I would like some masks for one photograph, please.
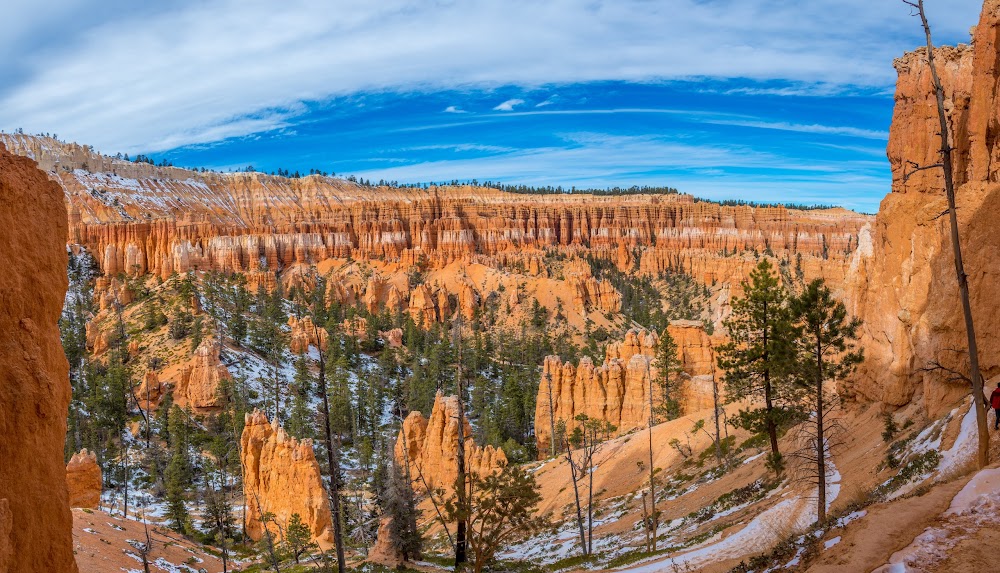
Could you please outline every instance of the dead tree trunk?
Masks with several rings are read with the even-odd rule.
[[[921,21],[926,39],[928,63],[934,85],[939,122],[941,163],[944,174],[945,185],[950,223],[950,232],[954,255],[955,265],[968,342],[971,374],[972,407],[976,409],[978,436],[978,465],[980,469],[989,464],[989,437],[985,399],[983,395],[983,382],[978,359],[978,348],[969,294],[968,278],[965,272],[960,241],[957,217],[953,167],[951,155],[953,149],[949,141],[949,122],[945,109],[944,90],[936,69],[931,31],[924,9],[923,0],[901,0],[906,4],[916,9]]]
[[[656,509],[654,471],[653,442],[653,438],[652,434],[655,421],[654,408],[654,401],[653,380],[650,373],[649,363],[647,360],[646,371],[647,379],[649,383],[649,411],[648,434],[649,476],[649,492],[651,504],[648,529],[649,535],[647,546],[647,551],[656,551],[658,519]]]
[[[458,358],[456,377],[458,420],[456,461],[457,465],[456,492],[459,519],[456,525],[455,558],[455,570],[459,571],[461,567],[467,560],[467,544],[466,533],[469,504],[466,489],[465,445],[464,424],[465,418],[462,379],[462,330],[461,312],[456,325],[457,332]]]
[[[332,434],[326,377],[325,358],[318,333],[318,329],[314,326],[319,357],[319,389],[321,393],[321,402],[323,410],[324,434],[328,465],[330,474],[330,497],[332,513],[333,529],[337,557],[338,573],[346,573],[346,563],[341,520],[341,508],[340,495],[338,452],[334,452],[334,442]]]

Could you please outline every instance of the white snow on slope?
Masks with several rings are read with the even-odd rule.
[[[703,567],[711,563],[729,559],[735,559],[768,551],[792,533],[805,530],[815,523],[817,518],[815,494],[806,497],[790,496],[759,515],[742,529],[721,540],[714,537],[690,551],[664,560],[639,565],[625,570],[631,573],[671,573],[679,569]],[[840,491],[840,474],[831,458],[828,463],[827,506],[833,503]]]
[[[942,514],[939,524],[925,529],[909,546],[893,554],[886,565],[876,569],[874,573],[913,573],[938,570],[936,565],[945,559],[954,547],[971,532],[987,527],[1000,527],[1000,469],[984,469],[976,474],[954,498],[948,510]]]

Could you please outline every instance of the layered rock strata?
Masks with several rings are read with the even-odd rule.
[[[62,190],[28,159],[11,155],[0,143],[0,247],[3,271],[0,276],[0,375],[0,525],[0,573],[25,573],[76,572],[63,450],[70,393],[68,366],[60,341],[58,323],[67,289],[67,216]]]
[[[293,514],[298,513],[310,530],[313,540],[328,549],[333,543],[331,510],[328,496],[310,439],[298,440],[291,437],[276,422],[270,423],[264,413],[256,410],[246,416],[246,422],[241,438],[241,457],[246,508],[245,527],[248,536],[257,541],[264,537],[265,526],[261,519],[262,514],[273,513],[275,522],[269,522],[266,526],[278,540]]]
[[[803,211],[774,207],[723,206],[682,195],[630,196],[520,195],[467,185],[413,189],[359,186],[342,179],[318,176],[290,179],[255,173],[203,173],[131,163],[96,154],[88,148],[39,137],[0,135],[20,153],[37,159],[64,190],[69,208],[73,242],[86,246],[96,256],[104,274],[151,273],[162,277],[191,270],[243,271],[256,283],[275,284],[274,272],[329,259],[379,259],[407,266],[419,263],[438,268],[458,259],[518,266],[529,277],[549,274],[539,254],[551,249],[572,255],[583,251],[614,261],[618,268],[653,273],[674,269],[694,273],[699,280],[731,282],[746,275],[738,253],[767,251],[790,260],[801,254],[807,272],[821,272],[828,278],[842,281],[848,256],[858,245],[858,230],[871,218],[840,209]],[[580,300],[604,311],[615,307],[614,293],[585,279],[574,284]],[[428,293],[390,294],[387,289],[376,298],[390,308],[415,308],[430,316]],[[457,292],[463,313],[473,307]],[[336,293],[348,299],[359,295],[347,291]]]
[[[557,356],[546,356],[536,400],[535,426],[537,447],[540,456],[546,456],[551,448],[552,420],[564,422],[568,433],[580,423],[574,418],[582,414],[594,419],[607,421],[617,427],[617,433],[624,433],[648,425],[649,380],[657,376],[655,353],[660,339],[655,332],[642,329],[629,329],[621,342],[613,342],[607,345],[604,363],[595,366],[589,357],[582,358],[577,365],[563,361]],[[700,323],[692,321],[675,321],[667,328],[678,347],[678,361],[682,370],[679,401],[683,412],[692,412],[712,407],[715,370],[712,342]],[[659,401],[659,394],[654,392],[654,400]]]
[[[97,508],[100,503],[103,482],[101,469],[98,464],[96,455],[85,449],[73,455],[66,467],[66,479],[70,508]]]
[[[455,396],[446,397],[438,392],[429,419],[418,411],[411,412],[403,422],[395,447],[395,458],[403,467],[408,464],[415,488],[419,491],[442,489],[451,491],[458,474],[457,458],[458,436],[458,402]],[[482,448],[474,443],[471,426],[468,420],[463,418],[465,443],[466,472],[484,475],[498,470],[508,462],[504,450],[488,445]]]
[[[898,407],[920,398],[931,416],[942,414],[969,391],[967,384],[950,382],[948,373],[926,369],[937,362],[949,369],[968,372],[966,332],[958,294],[942,169],[914,171],[914,164],[925,166],[940,162],[939,119],[924,47],[895,60],[898,77],[893,118],[887,152],[893,175],[892,191],[881,203],[879,213],[852,260],[852,310],[864,320],[862,341],[867,357],[855,376],[844,385],[845,394]],[[950,122],[949,142],[952,147],[960,234],[984,376],[988,379],[1000,373],[1000,308],[995,299],[1000,290],[1000,271],[995,254],[1000,250],[1000,236],[994,231],[1000,207],[1000,149],[996,136],[1000,122],[1000,59],[1000,0],[986,1],[971,46],[941,47],[935,51],[935,60],[946,94],[946,109]]]

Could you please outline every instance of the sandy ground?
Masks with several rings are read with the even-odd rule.
[[[113,516],[101,511],[73,509],[73,545],[80,573],[103,573],[124,571],[131,572],[135,571],[142,572],[142,563],[135,548],[128,541],[145,541],[145,530],[142,523]],[[152,572],[185,573],[219,573],[223,570],[221,560],[208,553],[198,545],[171,531],[151,525],[149,529],[153,545],[149,558]]]

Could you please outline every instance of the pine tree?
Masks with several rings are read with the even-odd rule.
[[[669,330],[665,328],[660,335],[658,344],[655,351],[656,376],[654,380],[660,394],[659,404],[653,409],[657,418],[663,417],[668,420],[676,419],[680,414],[680,404],[677,398],[679,390],[676,378],[680,371],[680,365],[678,359],[678,347]]]
[[[743,296],[732,301],[732,314],[724,323],[731,340],[718,348],[718,366],[723,370],[728,400],[735,401],[746,398],[762,399],[764,407],[741,410],[736,422],[739,426],[754,432],[766,432],[770,441],[769,467],[779,475],[783,470],[784,464],[778,445],[778,428],[798,412],[795,408],[795,389],[790,380],[792,357],[791,341],[792,337],[787,295],[767,258],[762,260],[750,275],[750,280],[742,282]]]
[[[170,458],[166,471],[166,496],[168,505],[167,514],[174,529],[180,532],[187,532],[190,528],[190,519],[185,504],[185,494],[191,486],[193,481],[193,469],[191,463],[189,450],[190,446],[190,431],[187,424],[186,415],[179,406],[174,405],[169,412],[168,421],[170,440]]]
[[[863,357],[863,353],[854,345],[861,323],[860,319],[849,317],[845,305],[834,299],[830,290],[821,279],[816,279],[807,285],[801,294],[792,300],[791,309],[795,322],[795,375],[799,383],[812,393],[814,409],[813,424],[814,432],[810,437],[811,447],[801,455],[816,464],[814,477],[817,485],[818,522],[822,523],[826,517],[826,499],[827,459],[831,449],[826,425],[829,409],[823,383],[841,379],[850,374]]]
[[[310,529],[303,521],[299,513],[293,513],[290,517],[285,529],[284,545],[292,556],[296,564],[300,563],[301,555],[314,546]]]
[[[422,538],[417,525],[421,511],[417,508],[411,480],[407,478],[408,467],[405,472],[398,464],[391,461],[388,465],[389,477],[385,494],[384,513],[391,518],[390,533],[390,542],[406,561],[421,558]]]

